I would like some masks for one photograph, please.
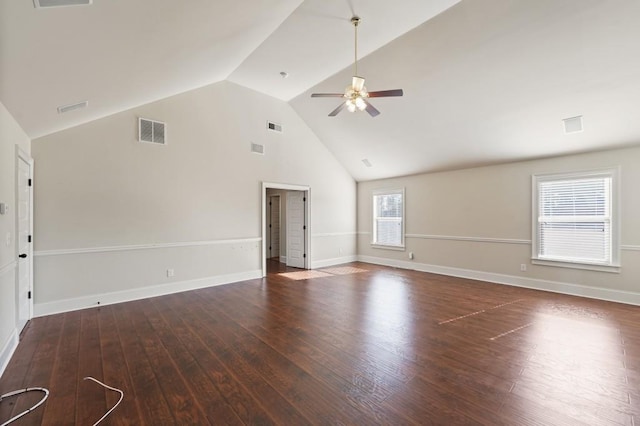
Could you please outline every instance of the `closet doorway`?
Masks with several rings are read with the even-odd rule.
[[[309,234],[310,189],[308,186],[262,182],[262,263],[263,277],[267,272],[267,261],[277,261],[291,267],[309,269]]]

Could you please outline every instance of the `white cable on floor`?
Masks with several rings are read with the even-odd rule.
[[[30,408],[4,422],[0,426],[6,426],[22,417],[23,416],[33,411],[45,402],[49,395],[49,390],[41,387],[31,387],[9,392],[0,396],[0,402],[4,399],[34,391],[39,391],[44,393],[44,395],[40,401]],[[104,420],[121,402],[123,400],[124,394],[122,390],[109,386],[94,378],[89,376],[84,378],[84,380],[90,380],[99,384],[105,388],[119,393],[120,397],[116,404],[105,413],[93,426],[96,426]]]
[[[3,399],[34,391],[44,392],[44,395],[40,401],[30,408],[4,422],[0,426],[6,426],[34,410],[42,404],[48,397],[49,393],[48,389],[40,387],[31,387],[17,390],[4,394],[0,396],[0,401],[4,400]]]
[[[90,380],[95,382],[108,389],[119,393],[120,394],[120,398],[119,399],[114,406],[105,413],[93,426],[97,425],[105,419],[121,402],[123,398],[124,394],[122,390],[109,386],[96,379],[92,377],[88,376],[89,377],[84,377],[84,380]],[[0,426],[4,426],[5,425],[0,425]]]

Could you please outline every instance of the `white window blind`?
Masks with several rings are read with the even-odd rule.
[[[399,190],[382,193],[376,193],[373,197],[373,244],[385,246],[404,247],[404,190]]]
[[[612,198],[613,174],[609,173],[575,175],[571,177],[546,176],[536,180],[537,204],[537,221],[535,237],[537,252],[533,254],[537,259],[555,261],[602,265],[610,265],[614,263]]]

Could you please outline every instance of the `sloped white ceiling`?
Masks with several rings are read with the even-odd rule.
[[[594,150],[640,143],[640,122],[636,114],[640,91],[640,2],[636,0],[429,0],[215,0],[94,0],[93,5],[51,9],[35,9],[30,0],[1,0],[0,5],[0,99],[32,139],[158,99],[226,79],[289,102],[357,180],[362,180]],[[368,90],[404,88],[405,97],[370,100],[382,113],[377,117],[344,111],[333,119],[326,115],[338,105],[339,98],[310,98],[311,92],[341,92],[352,78],[353,30],[348,21],[353,14],[361,17],[359,73],[367,79]],[[561,119],[583,114],[585,131],[565,136]],[[88,100],[87,108],[58,115],[56,107]],[[365,157],[374,165],[368,169],[362,162]],[[280,70],[290,74],[282,80]]]
[[[398,3],[385,0],[305,0],[264,43],[260,46],[229,76],[229,80],[272,96],[287,101],[346,67],[352,67],[354,60],[354,29],[350,21],[352,16],[360,16],[358,51],[360,57],[366,56],[387,43],[449,8],[461,0],[404,0]],[[290,75],[284,81],[280,75],[281,70]]]
[[[29,136],[34,138],[136,106],[226,79],[303,1],[296,0],[94,0],[92,5],[41,9],[35,9],[31,0],[1,0],[0,5],[0,99]],[[85,100],[89,101],[89,108],[60,115],[55,108]]]
[[[339,104],[335,98],[310,98],[310,92],[339,92],[349,81],[352,70],[346,69],[293,99],[291,104],[357,180],[363,180],[597,150],[640,143],[640,24],[640,1],[564,0],[507,1],[503,0],[462,1],[463,2],[395,40],[365,58],[360,65],[360,74],[366,78],[369,90],[404,88],[404,98],[371,99],[382,114],[373,119],[365,113],[343,113],[333,118],[326,115]],[[583,115],[584,129],[582,133],[565,134],[562,119]],[[368,168],[361,162],[366,157],[374,167]]]

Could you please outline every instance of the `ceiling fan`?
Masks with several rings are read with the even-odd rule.
[[[368,98],[379,97],[384,97],[403,96],[403,89],[398,89],[368,92],[364,84],[366,80],[358,75],[357,60],[357,32],[358,26],[361,21],[359,17],[355,16],[350,18],[355,30],[355,35],[354,74],[351,85],[347,87],[343,93],[313,93],[310,97],[342,97],[347,99],[328,115],[331,117],[335,116],[346,107],[348,111],[352,112],[366,110],[373,118],[381,113],[368,101]]]

